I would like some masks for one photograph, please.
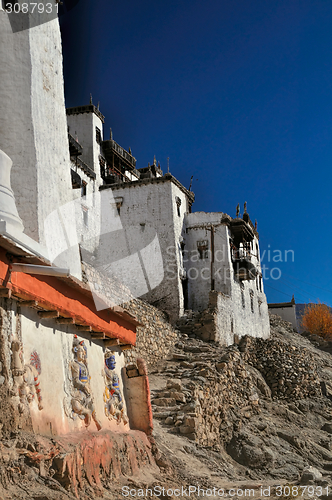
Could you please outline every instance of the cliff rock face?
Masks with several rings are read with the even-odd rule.
[[[151,444],[144,432],[132,431],[125,433],[114,433],[106,430],[99,433],[92,433],[88,432],[51,439],[22,432],[13,433],[10,439],[1,441],[0,452],[0,493],[2,499],[19,498],[38,498],[59,499],[63,500],[76,498],[83,499],[102,497],[115,486],[131,477],[135,480],[143,470],[148,477],[159,472],[151,451]]]

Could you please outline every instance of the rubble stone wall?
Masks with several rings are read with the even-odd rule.
[[[136,361],[135,358],[142,357],[150,367],[155,366],[161,361],[166,359],[172,350],[178,338],[178,332],[168,321],[167,315],[153,306],[139,299],[133,299],[132,301],[122,306],[131,313],[135,315],[144,326],[137,328],[136,346],[132,349],[125,352],[125,356],[128,362]]]
[[[154,416],[171,427],[171,432],[182,434],[203,446],[210,446],[218,449],[229,442],[234,431],[239,431],[245,421],[261,413],[261,399],[279,399],[290,401],[319,397],[322,393],[316,365],[310,352],[283,341],[278,337],[263,339],[244,336],[238,343],[227,347],[204,342],[196,338],[189,339],[184,333],[182,339],[176,343],[172,358],[164,372],[169,379],[165,389],[156,391],[152,394],[152,405]]]
[[[172,350],[178,338],[178,333],[175,327],[168,322],[168,315],[143,300],[134,298],[128,289],[116,280],[109,277],[102,276],[99,271],[84,263],[84,274],[89,282],[90,286],[93,286],[105,303],[110,305],[115,304],[119,305],[137,318],[142,325],[137,327],[137,331],[136,344],[134,348],[125,352],[125,357],[128,362],[133,362],[138,358],[142,357],[150,367],[156,365],[162,360],[166,358]]]

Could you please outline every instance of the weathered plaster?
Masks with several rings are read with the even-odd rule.
[[[39,378],[43,404],[43,410],[39,411],[36,399],[30,405],[30,409],[33,426],[35,432],[48,435],[59,435],[77,431],[81,431],[85,429],[84,421],[77,418],[73,419],[67,416],[65,409],[70,409],[70,373],[69,364],[74,358],[72,351],[73,339],[76,332],[73,327],[56,324],[54,320],[41,320],[36,311],[27,307],[22,307],[21,321],[24,362],[28,365],[32,351],[38,351],[41,363],[41,372]],[[105,414],[103,397],[105,384],[102,373],[104,364],[103,342],[82,334],[78,338],[85,341],[88,353],[88,366],[91,379],[90,383],[95,402],[97,416],[105,429],[122,430],[128,429],[122,423],[118,425],[115,420],[111,422]],[[120,379],[120,387],[123,392],[123,387],[121,375],[121,369],[124,365],[124,357],[119,350],[116,354],[116,372]],[[88,430],[96,431],[93,420],[90,425]]]
[[[0,62],[2,69],[2,78],[0,90],[1,109],[0,118],[0,148],[13,160],[12,177],[12,186],[17,204],[18,211],[24,225],[26,234],[42,244],[54,247],[56,255],[60,235],[57,227],[50,228],[50,218],[45,226],[44,222],[49,215],[73,199],[71,185],[69,153],[64,98],[62,67],[61,38],[57,19],[40,25],[30,29],[12,33],[8,15],[0,10]],[[81,277],[78,246],[75,245],[58,256],[55,261],[57,265],[70,268],[72,274]],[[71,231],[75,231],[73,206],[67,205],[65,217],[72,220]],[[60,214],[60,225],[64,225],[62,219]],[[68,239],[68,234],[63,237]]]

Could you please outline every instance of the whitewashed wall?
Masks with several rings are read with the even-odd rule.
[[[62,253],[56,260],[57,264],[64,267],[70,267],[71,273],[77,277],[81,276],[78,246],[74,246],[68,251],[62,252],[60,231],[51,227],[52,223],[45,223],[48,216],[73,199],[71,186],[70,165],[64,98],[61,39],[59,27],[57,19],[23,31],[12,33],[7,13],[0,11],[0,60],[1,74],[0,97],[0,147],[13,161],[11,180],[19,214],[23,222],[26,234],[42,244],[51,247],[53,256]],[[70,232],[75,233],[74,209],[71,205],[66,206],[65,221],[70,221]]]
[[[77,431],[84,431],[85,427],[84,422],[78,418],[74,420],[68,417],[65,412],[64,402],[68,395],[70,384],[68,377],[69,373],[69,362],[73,360],[72,346],[75,330],[72,326],[57,325],[54,320],[41,320],[36,311],[27,307],[23,307],[21,317],[21,329],[24,359],[25,364],[29,364],[31,353],[36,350],[41,360],[41,373],[39,377],[42,398],[43,410],[39,410],[36,399],[30,404],[30,408],[34,432],[50,435],[59,435]],[[109,420],[104,413],[104,406],[103,395],[105,386],[102,374],[104,363],[104,357],[102,341],[92,340],[90,336],[80,334],[79,339],[84,340],[88,353],[88,366],[91,379],[90,384],[95,401],[95,405],[97,416],[104,428],[116,430],[123,430],[129,427]],[[121,371],[125,363],[123,354],[119,352],[116,355],[116,372],[119,376],[121,389],[123,394]],[[92,420],[88,429],[93,432],[97,430],[94,421]]]
[[[267,303],[262,284],[260,291],[259,279],[241,282],[235,278],[230,249],[230,231],[226,224],[220,224],[223,213],[212,213],[198,212],[186,215],[185,219],[186,231],[185,241],[186,259],[185,265],[188,277],[189,299],[189,308],[198,311],[203,311],[211,305],[211,275],[214,279],[214,291],[218,293],[216,304],[213,304],[217,313],[216,325],[220,342],[227,344],[233,343],[235,334],[240,337],[247,334],[256,337],[268,337],[270,332]],[[252,262],[256,267],[259,273],[261,272],[260,261],[257,257],[257,248],[259,253],[259,243],[256,236],[252,243]],[[198,258],[197,241],[207,240],[208,246],[208,256],[204,259]],[[211,267],[212,245],[211,228],[214,227],[214,262]]]
[[[135,297],[143,296],[149,301],[167,312],[171,319],[176,319],[183,309],[183,304],[181,278],[181,254],[179,250],[180,241],[183,233],[183,220],[188,207],[186,195],[168,179],[163,182],[134,183],[101,191],[102,215],[101,226],[104,234],[106,227],[110,228],[101,238],[96,265],[113,265],[112,269],[118,274],[118,278],[128,286]],[[115,204],[116,199],[123,199],[119,217]],[[181,198],[180,217],[177,212],[176,197]],[[123,264],[123,271],[121,275],[120,264],[121,259]],[[145,250],[147,258],[143,257]]]
[[[96,140],[96,127],[98,127],[101,132],[101,140],[103,140],[103,123],[99,117],[93,112],[89,112],[85,113],[80,113],[67,115],[67,121],[69,128],[69,132],[83,147],[83,152],[80,157],[91,169],[95,170],[97,177],[97,182],[100,186],[102,182],[100,178],[99,157],[101,153],[101,147]]]
[[[195,213],[187,214],[185,218],[186,233],[185,240],[185,265],[188,279],[189,295],[189,309],[201,311],[208,307],[209,299],[209,293],[211,290],[211,278],[215,279],[214,289],[230,296],[230,259],[228,239],[228,227],[219,224],[224,213],[218,212],[214,213],[196,212]],[[203,259],[199,259],[197,241],[207,241],[208,245],[208,257]],[[212,225],[214,229],[214,247],[215,261],[211,267],[212,241],[211,229]]]

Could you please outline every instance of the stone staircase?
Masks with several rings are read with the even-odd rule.
[[[176,328],[183,334],[187,334],[191,338],[195,337],[200,338],[205,341],[215,341],[215,314],[213,309],[209,308],[201,312],[198,312],[190,310],[186,310],[183,316],[178,320],[176,324]]]

